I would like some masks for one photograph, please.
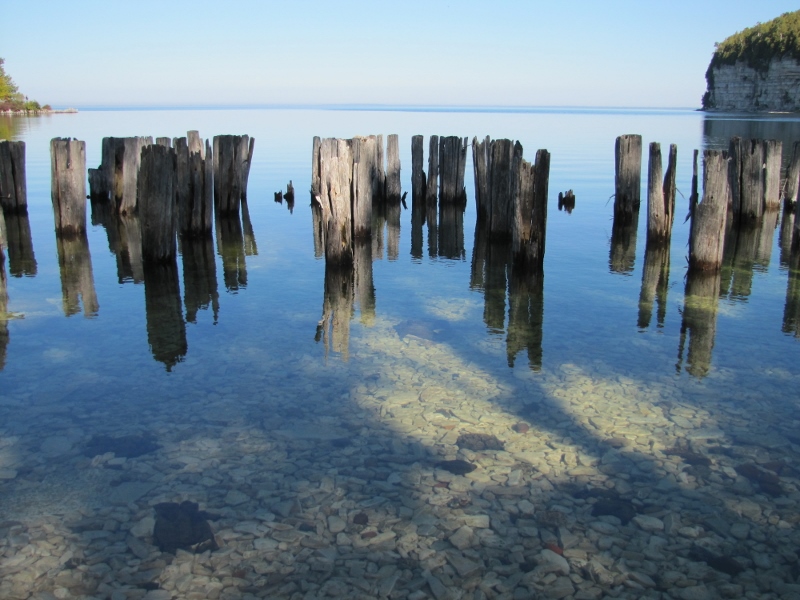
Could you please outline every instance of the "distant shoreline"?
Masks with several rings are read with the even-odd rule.
[[[65,109],[50,109],[46,110],[42,109],[36,110],[26,110],[22,109],[18,110],[0,110],[0,115],[15,116],[36,116],[54,114],[70,114],[77,113],[79,109],[73,108],[67,108]]]

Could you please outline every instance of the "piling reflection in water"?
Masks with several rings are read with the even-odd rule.
[[[142,260],[141,237],[140,226],[138,216],[132,215],[117,215],[112,203],[93,201],[91,205],[91,219],[92,225],[101,225],[105,228],[110,252],[115,255],[117,267],[117,275],[119,283],[132,282],[136,284],[142,283],[144,278]]]
[[[197,311],[211,308],[213,313],[213,321],[215,325],[218,321],[219,307],[219,298],[213,241],[210,235],[195,238],[181,239],[181,249],[183,265],[184,291],[184,300],[187,322],[196,323]]]
[[[796,248],[789,260],[789,268],[785,306],[783,318],[782,331],[795,337],[800,339],[800,248]]]
[[[376,302],[373,274],[371,245],[369,240],[356,240],[354,244],[354,263],[353,267],[354,277],[354,295],[360,314],[361,323],[367,326],[374,326]]]
[[[770,264],[774,234],[777,225],[778,211],[766,211],[761,218],[752,223],[748,222],[734,222],[726,232],[721,285],[722,293],[736,300],[745,300],[751,295],[754,272],[766,272]]]
[[[455,203],[441,203],[439,212],[440,222],[438,230],[439,241],[438,246],[439,256],[445,258],[463,260],[465,256],[464,231],[464,218],[465,204],[459,202]]]
[[[326,266],[325,273],[323,309],[322,317],[317,325],[315,338],[317,342],[323,341],[324,349],[326,359],[330,351],[340,354],[343,360],[347,361],[349,356],[350,319],[353,313],[354,299],[354,273],[352,269]]]
[[[82,303],[84,316],[88,318],[96,316],[99,311],[99,305],[94,284],[91,258],[88,241],[85,235],[58,235],[56,239],[62,290],[62,305],[65,316],[71,316],[80,312]]]
[[[530,271],[516,273],[511,267],[511,240],[489,241],[489,233],[486,227],[479,224],[476,228],[471,270],[470,289],[484,292],[484,307],[483,320],[490,334],[501,335],[505,332],[508,367],[513,367],[520,352],[526,349],[530,368],[537,371],[542,367],[542,332],[544,308],[543,295],[543,273]],[[508,309],[508,325],[506,330],[505,322],[507,305]]]
[[[372,221],[371,236],[372,256],[373,260],[382,260],[384,255],[384,246],[388,260],[393,261],[398,259],[399,253],[401,206],[396,203],[374,202],[372,208]]]
[[[0,371],[2,371],[6,363],[7,349],[10,340],[10,336],[8,326],[8,308],[9,298],[7,288],[7,282],[5,270],[4,258],[2,249],[0,249]]]
[[[249,212],[248,204],[246,199],[242,198],[241,203],[244,249],[245,256],[258,256],[258,251],[257,244]]]
[[[637,326],[641,329],[647,329],[651,322],[654,301],[657,303],[657,324],[659,328],[663,327],[667,310],[667,296],[669,284],[670,262],[670,245],[659,244],[661,245],[651,245],[646,248],[644,261],[641,290],[639,300],[639,310]]]
[[[678,357],[677,371],[681,370],[684,360],[684,350],[686,346],[686,337],[689,337],[685,370],[692,375],[699,378],[706,376],[710,370],[715,337],[720,285],[720,273],[695,272],[690,269],[687,275]]]
[[[34,252],[29,218],[26,210],[18,213],[11,212],[5,215],[8,245],[7,251],[9,274],[14,277],[33,276],[37,274],[37,263]]]
[[[242,226],[238,214],[224,215],[217,213],[215,220],[217,239],[217,250],[222,259],[224,285],[229,292],[235,292],[247,286],[247,279],[245,241]]]
[[[636,250],[638,221],[639,212],[635,210],[631,217],[631,223],[621,219],[619,221],[615,221],[612,227],[612,231],[610,243],[610,249],[609,268],[612,273],[624,274],[628,274],[634,271]]]
[[[186,355],[188,348],[186,333],[181,304],[177,264],[174,259],[164,263],[146,264],[144,271],[145,303],[148,342],[153,356],[156,360],[163,363],[168,371]]]
[[[780,266],[787,269],[790,267],[791,259],[791,252],[793,231],[795,215],[793,210],[784,210],[782,213],[779,234],[780,260]]]

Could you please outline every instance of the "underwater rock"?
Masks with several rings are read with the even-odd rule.
[[[504,450],[504,443],[494,435],[478,433],[464,433],[459,436],[456,443],[459,448],[475,451],[490,450]]]
[[[671,448],[664,450],[664,454],[668,455],[679,456],[688,464],[694,466],[711,466],[711,460],[703,455],[687,449],[679,448]]]
[[[450,460],[437,462],[435,466],[454,474],[459,475],[464,475],[473,471],[477,468],[476,465],[460,459]]]
[[[185,501],[179,504],[170,502],[156,504],[154,508],[157,516],[154,526],[153,537],[155,543],[162,552],[174,553],[179,549],[193,551],[199,553],[209,549],[213,551],[219,548],[207,519],[216,517],[204,511],[198,510],[198,504],[190,501]]]
[[[87,444],[84,450],[84,455],[88,457],[92,457],[105,454],[110,452],[119,458],[135,458],[157,450],[161,447],[154,440],[153,436],[148,434],[140,434],[117,437],[102,435],[94,436]]]
[[[732,557],[717,555],[705,548],[695,545],[690,551],[688,557],[692,560],[698,562],[704,562],[714,569],[732,576],[737,575],[746,569],[736,560]]]
[[[619,518],[623,525],[627,525],[636,515],[636,511],[633,505],[630,501],[617,498],[601,498],[593,505],[592,512],[592,516],[613,516]]]

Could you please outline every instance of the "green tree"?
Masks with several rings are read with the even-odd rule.
[[[14,96],[18,93],[18,90],[12,79],[5,71],[3,66],[5,62],[3,58],[0,58],[0,101],[7,101],[12,100]]]

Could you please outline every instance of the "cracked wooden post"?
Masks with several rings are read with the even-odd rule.
[[[138,206],[137,194],[138,184],[138,176],[141,159],[142,149],[147,146],[152,145],[154,140],[150,136],[146,137],[129,137],[124,139],[124,145],[122,165],[122,196],[119,206],[119,214],[134,214]]]
[[[491,145],[491,139],[487,135],[484,140],[480,142],[474,137],[472,143],[474,175],[475,185],[475,197],[477,216],[477,222],[480,224],[486,223],[489,218],[490,196],[489,190],[491,185],[488,174],[488,166],[490,161]]]
[[[400,203],[401,195],[400,161],[399,154],[399,138],[397,134],[390,134],[387,138],[387,166],[385,180],[385,193],[387,204],[391,205]]]
[[[512,239],[512,267],[519,273],[542,273],[545,250],[547,210],[547,202],[549,183],[550,153],[543,149],[538,150],[534,165],[521,158],[522,153],[520,145],[520,156],[516,174],[517,180],[513,202]]]
[[[786,178],[783,190],[784,208],[784,213],[789,213],[795,207],[800,189],[800,141],[795,141],[792,148],[792,153],[789,164],[787,167]]]
[[[376,177],[376,139],[373,135],[369,137],[354,137],[350,142],[353,163],[352,184],[352,196],[351,205],[353,232],[353,239],[368,239],[371,235],[372,213],[372,204],[374,196],[374,181]]]
[[[0,209],[6,213],[17,213],[27,211],[27,198],[25,141],[14,141],[0,140]]]
[[[439,159],[440,201],[448,203],[466,204],[466,193],[464,185],[464,177],[468,139],[455,136],[440,137]]]
[[[53,138],[50,143],[51,159],[51,195],[55,219],[55,228],[58,235],[83,235],[86,231],[86,171],[85,142],[68,138]]]
[[[728,156],[725,151],[704,151],[703,200],[694,207],[691,223],[689,247],[689,265],[690,271],[718,272],[722,264],[728,196]]]
[[[634,218],[634,213],[638,213],[640,205],[641,171],[642,141],[641,135],[629,134],[617,137],[615,145],[615,189],[614,218],[618,225],[632,222]]]
[[[326,265],[332,267],[350,267],[353,263],[352,220],[351,209],[351,190],[353,170],[353,157],[349,141],[330,138],[321,141],[320,154],[320,194],[318,199],[322,214],[323,227],[325,232],[325,249]]]
[[[436,206],[438,194],[437,185],[439,169],[439,135],[432,135],[429,139],[429,147],[428,168],[425,195],[427,206],[431,205]]]
[[[649,149],[648,176],[648,189],[647,204],[648,208],[647,245],[662,244],[669,244],[674,219],[675,199],[675,169],[677,148],[674,144],[670,146],[669,161],[666,175],[662,181],[662,160],[660,144],[652,142]]]
[[[764,211],[775,211],[780,207],[781,193],[781,174],[782,142],[779,140],[764,140],[765,155],[764,166],[765,192],[764,201]]]
[[[222,135],[213,137],[214,202],[217,209],[221,214],[239,214],[241,200],[247,196],[247,187],[255,139],[248,136]]]
[[[421,208],[425,198],[425,174],[423,168],[424,161],[423,148],[424,137],[421,135],[414,135],[411,139],[412,169],[412,211]]]
[[[165,146],[155,144],[143,148],[138,183],[139,211],[142,233],[142,252],[145,263],[154,263],[174,261],[176,254],[175,227],[176,221],[174,213],[175,201],[175,167],[176,159],[174,150]]]

